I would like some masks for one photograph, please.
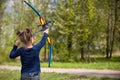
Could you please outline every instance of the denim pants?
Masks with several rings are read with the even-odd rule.
[[[21,74],[21,79],[19,80],[40,80],[40,74],[38,73],[23,73],[25,74]]]

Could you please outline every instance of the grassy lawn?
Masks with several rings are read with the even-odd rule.
[[[94,69],[107,69],[116,70],[120,70],[120,56],[116,57],[112,57],[114,58],[108,60],[103,57],[97,57],[91,60],[93,61],[91,63],[83,62],[55,62],[53,61],[51,65],[52,68],[79,68]],[[2,63],[2,65],[6,65],[19,66],[21,65],[19,61],[15,62],[16,61],[12,62],[6,62]],[[48,67],[48,63],[46,62],[41,62],[41,67]]]
[[[50,73],[42,73],[40,74],[41,80],[120,80],[118,79],[113,78],[101,77],[103,78],[97,77],[90,77],[84,76],[74,75],[68,74],[64,74]],[[0,70],[0,80],[19,80],[20,76],[20,72],[18,71],[3,70],[2,70]]]

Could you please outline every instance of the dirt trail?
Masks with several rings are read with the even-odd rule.
[[[82,75],[91,76],[104,77],[117,78],[119,78],[120,80],[120,71],[108,70],[102,70],[88,69],[80,69],[68,68],[70,69],[66,68],[68,69],[64,68],[41,68],[41,72],[51,72],[60,73],[73,74]],[[2,65],[1,64],[0,69],[16,70],[20,70],[21,68],[17,66],[10,66]]]

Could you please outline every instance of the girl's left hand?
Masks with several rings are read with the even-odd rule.
[[[43,32],[48,34],[49,33],[49,29],[44,30]]]

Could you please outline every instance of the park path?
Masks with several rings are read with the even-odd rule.
[[[41,72],[48,72],[52,73],[50,72],[61,73],[72,74],[83,75],[90,76],[103,77],[117,78],[119,78],[120,80],[120,71],[110,70],[103,70],[89,69],[82,69],[78,68],[80,69],[70,68],[41,68]],[[18,66],[14,66],[0,65],[0,69],[16,70],[20,70],[21,68]]]

